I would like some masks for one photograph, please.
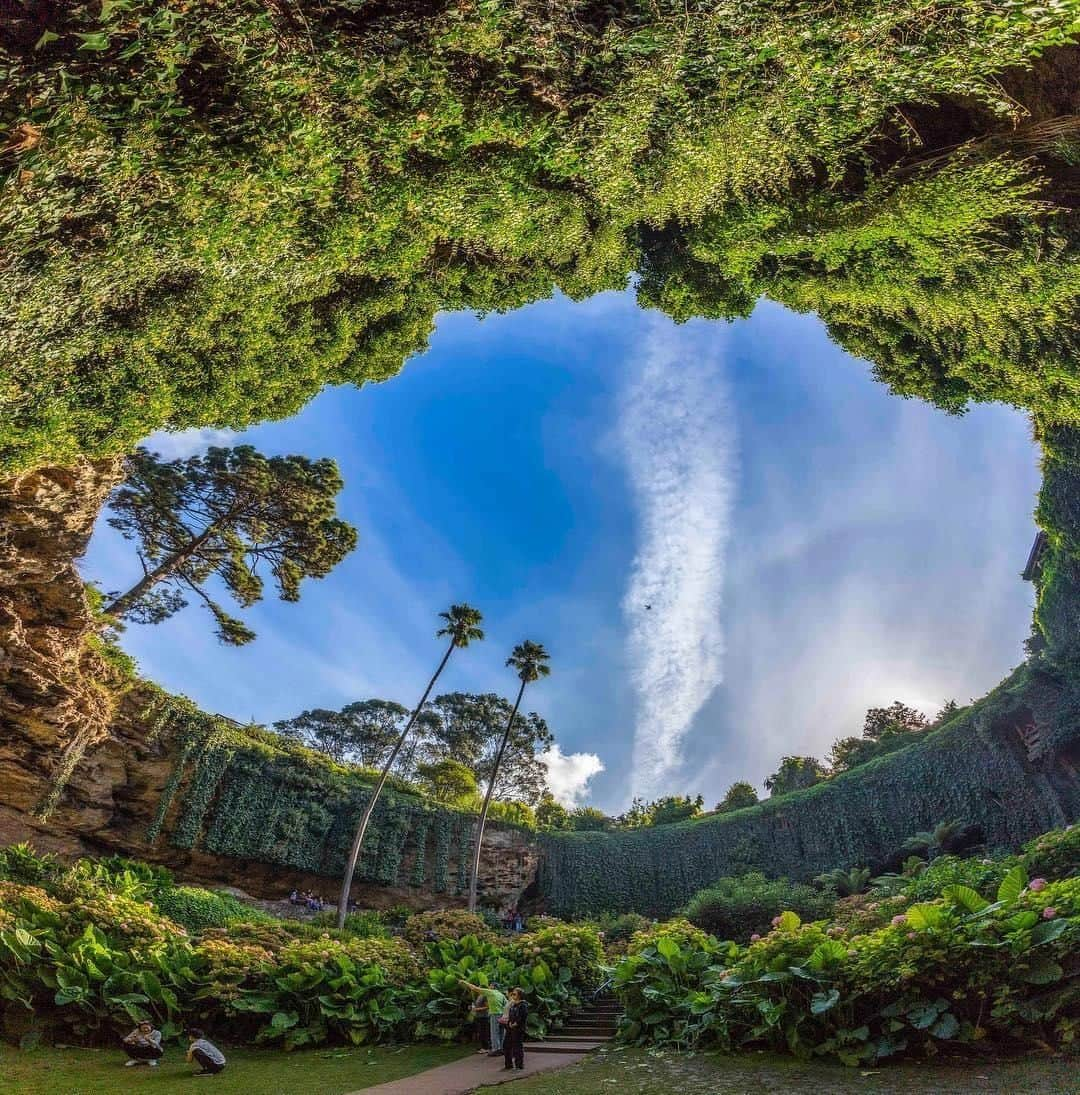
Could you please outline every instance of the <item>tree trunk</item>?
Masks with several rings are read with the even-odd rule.
[[[479,863],[486,820],[492,795],[505,749],[525,690],[526,682],[523,678],[511,715],[506,726],[494,764],[491,777],[485,795],[480,815],[477,823],[475,844],[469,894],[468,911],[476,912]]]
[[[103,612],[108,615],[122,616],[149,590],[160,581],[168,577],[184,562],[196,552],[217,528],[216,521],[185,546],[169,556],[153,570],[148,573],[127,592],[117,597],[103,608]]]
[[[440,663],[384,765],[379,779],[365,808],[354,838],[345,872],[337,909],[337,929],[343,930],[353,877],[362,847],[365,834],[374,809],[390,773],[392,767],[427,699],[456,646],[456,640],[452,639]]]

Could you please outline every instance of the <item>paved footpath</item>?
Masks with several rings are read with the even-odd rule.
[[[479,1087],[502,1084],[538,1073],[557,1069],[586,1059],[582,1053],[530,1053],[526,1050],[524,1071],[504,1072],[502,1058],[490,1058],[478,1054],[404,1078],[354,1092],[349,1095],[466,1095]]]

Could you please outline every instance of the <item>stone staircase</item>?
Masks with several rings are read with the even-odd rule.
[[[550,1031],[544,1041],[527,1041],[526,1052],[533,1053],[586,1054],[613,1040],[622,1009],[613,996],[605,995],[595,998],[569,1017],[564,1026]]]

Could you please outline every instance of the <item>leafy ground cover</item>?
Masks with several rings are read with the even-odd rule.
[[[283,1053],[279,1050],[226,1049],[229,1064],[224,1072],[213,1079],[213,1090],[220,1095],[337,1095],[394,1080],[449,1062],[469,1053],[469,1047],[427,1045]],[[123,1053],[114,1049],[53,1048],[24,1051],[0,1044],[0,1090],[38,1095],[114,1095],[119,1090],[161,1095],[192,1091],[191,1067],[183,1063],[180,1049],[172,1049],[157,1069],[123,1067]]]
[[[1035,1095],[1074,1095],[1080,1088],[1076,1075],[1078,1061],[1065,1058],[1026,1059],[1021,1062],[970,1062],[963,1064],[911,1064],[871,1070],[859,1070],[802,1062],[763,1053],[737,1056],[710,1054],[691,1055],[618,1049],[604,1052],[556,1073],[528,1078],[513,1085],[513,1095],[595,1095],[608,1091],[628,1095],[744,1095],[748,1092],[813,1095],[875,1092],[880,1093],[932,1092],[936,1095],[968,1095],[1014,1091]]]
[[[7,1036],[25,1046],[45,1042],[108,1043],[140,1016],[151,1017],[169,1041],[191,1023],[228,1034],[235,1044],[277,1044],[287,1050],[305,1046],[457,1040],[464,1034],[471,995],[461,982],[527,986],[531,1007],[529,1031],[538,1036],[568,1013],[599,980],[602,951],[595,927],[538,922],[535,930],[506,939],[494,938],[477,916],[452,911],[420,917],[419,931],[405,921],[403,938],[373,933],[366,917],[343,931],[246,914],[231,899],[189,887],[176,887],[166,873],[118,859],[95,863],[85,860],[70,868],[17,846],[0,853],[0,1007]]]
[[[1018,1046],[1071,1045],[1080,1031],[1080,827],[1073,826],[1032,841],[1022,855],[946,862],[910,879],[890,879],[872,902],[858,896],[839,903],[836,917],[806,925],[792,910],[776,915],[767,934],[754,934],[748,947],[716,939],[684,920],[658,925],[636,935],[614,973],[614,989],[627,1008],[619,1034],[630,1042],[690,1049],[769,1048],[804,1058],[826,1057],[861,1067],[904,1054],[933,1055],[950,1044],[985,1042]]]

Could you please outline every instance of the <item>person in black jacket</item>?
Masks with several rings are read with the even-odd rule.
[[[528,1013],[528,1006],[524,999],[522,989],[514,987],[510,993],[510,1007],[503,1045],[504,1051],[504,1070],[524,1070],[524,1039]]]

